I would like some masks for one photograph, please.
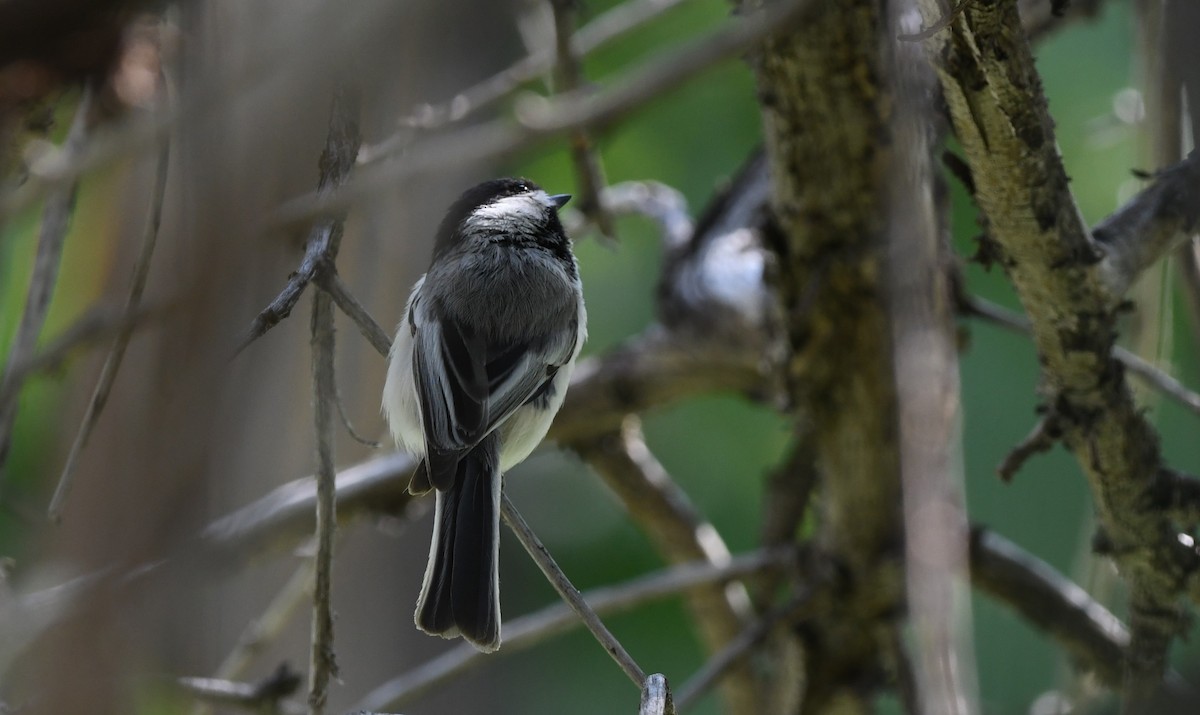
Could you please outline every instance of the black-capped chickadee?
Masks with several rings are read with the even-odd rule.
[[[469,189],[451,205],[438,230],[430,268],[414,287],[390,354],[382,405],[397,445],[422,458],[408,490],[417,495],[436,489],[434,532],[415,617],[418,629],[448,638],[460,634],[482,651],[494,651],[500,644],[498,565],[499,519],[502,474],[527,457],[542,440],[561,404],[586,333],[586,315],[576,260],[557,213],[570,196],[550,195],[528,180],[507,178],[489,181]]]

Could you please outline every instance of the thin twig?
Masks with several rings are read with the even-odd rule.
[[[559,601],[545,608],[505,623],[504,648],[494,654],[484,654],[469,644],[461,643],[433,659],[377,687],[361,700],[356,708],[371,710],[402,707],[475,667],[494,660],[498,655],[507,656],[534,646],[582,624],[580,618],[568,604]],[[778,570],[794,558],[792,549],[761,550],[737,556],[720,566],[705,562],[694,562],[675,566],[622,583],[588,591],[583,598],[597,614],[606,616],[624,612],[645,604],[692,590]]]
[[[1200,394],[1189,389],[1176,379],[1148,361],[1120,346],[1114,346],[1112,356],[1131,372],[1165,395],[1196,414],[1200,414]],[[976,296],[968,296],[963,299],[963,311],[969,315],[983,319],[1027,337],[1031,336],[1031,325],[1026,317]]]
[[[322,715],[326,703],[329,679],[338,677],[333,646],[332,570],[336,511],[336,474],[334,464],[334,435],[333,410],[338,398],[334,365],[334,318],[332,297],[326,291],[317,291],[313,296],[311,335],[317,469],[316,480],[316,557],[308,694],[309,715]],[[358,126],[359,102],[355,91],[343,86],[336,91],[332,105],[327,142],[320,163],[320,190],[331,191],[347,177],[353,165],[361,139]],[[305,260],[313,256],[315,269],[334,266],[343,228],[343,219],[330,221],[328,232],[322,234],[326,242],[315,256],[311,244]]]
[[[0,405],[14,398],[22,383],[36,373],[57,371],[74,351],[111,338],[126,329],[138,329],[145,326],[149,320],[161,316],[165,308],[141,309],[127,316],[115,306],[98,306],[91,309],[58,335],[48,341],[39,351],[20,363],[8,366],[8,373],[12,378],[8,386],[0,388]]]
[[[637,687],[641,688],[646,676],[644,672],[607,628],[558,566],[538,537],[530,528],[506,494],[501,495],[501,516],[533,559],[557,593],[569,604],[574,612],[580,617],[596,639]]]
[[[606,182],[600,158],[587,128],[581,127],[570,133],[569,144],[578,186],[582,195],[578,209],[588,217],[604,237],[611,239],[615,237],[615,229],[612,218],[600,197]],[[554,90],[559,94],[579,90],[585,81],[579,57],[575,52],[571,43],[575,22],[575,0],[550,0],[554,21],[556,58]]]
[[[292,274],[284,288],[255,318],[233,352],[235,356],[251,343],[289,316],[308,284],[321,272],[333,269],[344,229],[344,215],[334,215],[314,223],[309,232],[304,256],[298,269]],[[320,160],[320,177],[315,197],[324,197],[335,193],[349,180],[361,142],[358,115],[359,98],[355,90],[340,88],[334,105],[347,104],[346,112],[335,112],[331,118],[327,143]]]
[[[333,365],[334,335],[332,299],[326,292],[318,291],[313,295],[312,332],[315,426],[317,450],[316,573],[313,595],[313,610],[308,699],[310,715],[320,715],[324,712],[329,678],[338,676],[333,647],[332,570],[334,538],[336,522],[336,490],[333,439],[334,435],[333,408],[337,399]]]
[[[4,375],[0,380],[0,394],[14,395],[0,404],[0,467],[5,463],[11,446],[11,433],[17,410],[16,393],[19,387],[8,368],[20,365],[33,355],[48,313],[57,280],[63,247],[73,212],[78,186],[78,181],[67,184],[47,198],[44,206],[36,256],[23,313],[7,359]],[[89,85],[80,97],[72,124],[61,150],[64,160],[71,160],[82,151],[91,123],[92,90]]]
[[[374,145],[364,146],[360,154],[360,163],[367,163],[393,154],[405,144],[412,131],[435,129],[461,120],[511,94],[525,84],[543,75],[552,68],[555,58],[550,52],[530,54],[497,74],[456,94],[450,101],[440,105],[425,105],[409,116],[399,120],[400,132]],[[571,37],[571,47],[576,56],[583,57],[613,40],[651,21],[666,11],[680,4],[684,0],[633,0],[612,8],[582,28]]]
[[[387,334],[352,294],[335,270],[330,269],[319,274],[315,279],[319,286],[330,294],[343,312],[352,319],[362,334],[383,357],[387,357],[390,350],[391,341]]]
[[[511,156],[557,134],[585,126],[599,132],[645,104],[659,98],[701,72],[722,61],[740,55],[767,38],[789,31],[804,15],[812,0],[783,0],[733,20],[714,33],[642,66],[625,80],[614,83],[613,88],[594,93],[581,90],[550,100],[532,98],[518,109],[518,126],[504,118],[439,135],[411,148],[402,161],[369,165],[339,191],[322,195],[311,193],[286,201],[273,213],[273,223],[283,224],[336,214],[357,201],[449,164],[463,164]]]
[[[744,630],[736,638],[706,662],[703,667],[679,688],[675,699],[676,709],[681,712],[686,710],[726,674],[735,665],[766,638],[775,627],[785,620],[795,620],[811,600],[811,593],[807,591],[799,594],[790,601],[775,608],[761,619]]]
[[[1061,436],[1054,413],[1050,413],[1042,417],[1027,436],[1019,443],[1011,449],[997,468],[997,472],[1003,481],[1007,482],[1011,481],[1027,460],[1036,454],[1047,452],[1055,445]]]
[[[619,431],[571,446],[594,470],[621,501],[633,520],[650,538],[659,553],[670,562],[685,562],[701,558],[718,565],[729,560],[730,553],[723,539],[710,522],[699,512],[685,492],[658,461],[645,443],[638,417],[629,416]],[[738,583],[695,591],[686,599],[694,622],[708,652],[715,653],[739,635],[753,615],[746,588]],[[736,674],[723,688],[725,701],[732,712],[752,712],[759,709],[758,696],[760,689],[751,670],[739,668]]]
[[[379,449],[381,446],[380,442],[363,437],[355,428],[349,418],[346,412],[340,389],[335,389],[335,401],[339,418],[344,428],[351,438],[357,442],[372,449]]]
[[[106,404],[133,333],[133,325],[130,319],[139,309],[147,280],[151,261],[156,245],[162,218],[170,158],[170,138],[163,140],[156,166],[153,191],[140,245],[122,315],[124,326],[115,337],[64,466],[48,509],[49,518],[56,523],[61,521],[64,505],[72,485],[79,458]]]
[[[242,676],[255,657],[259,655],[269,643],[279,637],[312,587],[315,573],[315,563],[310,559],[304,559],[276,594],[263,612],[246,626],[234,647],[217,668],[215,677],[221,679],[236,679]]]

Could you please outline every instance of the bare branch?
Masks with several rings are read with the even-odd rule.
[[[1031,42],[1042,40],[1055,31],[1070,25],[1072,20],[1094,18],[1099,12],[1104,0],[1073,0],[1069,3],[1066,13],[1056,12],[1058,3],[1051,0],[1019,0],[1018,4],[1022,25]]]
[[[13,400],[26,379],[37,373],[58,370],[74,351],[112,338],[125,329],[139,329],[165,312],[164,308],[141,309],[130,315],[123,315],[123,311],[113,306],[99,306],[91,309],[60,334],[49,340],[40,351],[30,356],[23,363],[9,365],[7,374],[11,376],[10,385],[0,387],[0,405]]]
[[[517,109],[519,125],[514,127],[509,119],[501,119],[434,137],[408,150],[403,161],[367,166],[341,189],[329,194],[306,194],[285,202],[272,216],[276,223],[287,223],[336,214],[359,200],[384,191],[450,163],[478,162],[512,156],[552,136],[585,126],[599,132],[641,106],[661,96],[713,65],[742,53],[771,36],[782,34],[799,22],[811,0],[785,0],[730,21],[724,28],[642,67],[612,88],[594,93],[581,90],[550,100],[532,98]]]
[[[641,687],[647,676],[611,633],[554,561],[548,551],[521,516],[506,494],[502,494],[501,515],[510,528],[558,594],[584,622],[596,639],[637,687]]]
[[[580,363],[575,372],[563,407],[557,415],[549,433],[550,438],[561,443],[572,443],[617,428],[628,414],[645,412],[649,408],[701,393],[726,392],[757,392],[763,390],[767,383],[764,366],[759,364],[761,356],[744,351],[742,346],[725,343],[697,343],[670,333],[659,326],[653,326],[602,358],[591,358]]]
[[[1002,462],[997,468],[997,472],[1004,482],[1011,481],[1027,460],[1036,454],[1047,452],[1051,450],[1061,436],[1061,432],[1054,414],[1050,413],[1041,418],[1030,433],[1007,454]]]
[[[1120,346],[1113,346],[1112,356],[1132,373],[1188,410],[1200,415],[1200,394],[1190,390],[1173,377],[1143,358]],[[967,314],[984,319],[1018,334],[1028,337],[1032,336],[1032,329],[1027,318],[981,298],[971,296],[960,299],[961,307]]]
[[[202,531],[192,548],[198,550],[196,556],[223,568],[232,568],[242,565],[251,558],[273,550],[292,548],[314,532],[316,493],[315,478],[310,476],[287,483],[234,512],[212,522]],[[390,453],[343,470],[337,476],[338,519],[343,523],[355,518],[371,515],[402,515],[416,502],[406,490],[417,461],[405,453]]]
[[[305,254],[298,269],[289,279],[283,290],[255,319],[236,347],[235,355],[284,319],[288,317],[307,286],[317,274],[334,266],[344,227],[344,216],[333,216],[316,222],[310,230],[306,244]],[[335,193],[349,180],[361,142],[357,107],[359,100],[352,89],[338,89],[340,101],[355,105],[355,109],[344,116],[332,115],[326,145],[319,162],[320,178],[315,196],[322,197]]]
[[[312,361],[317,465],[316,486],[316,543],[311,650],[309,666],[308,702],[310,715],[320,715],[324,712],[329,678],[338,676],[333,647],[332,574],[334,537],[336,522],[336,489],[334,459],[334,424],[332,412],[338,399],[334,371],[334,320],[331,297],[324,290],[314,293],[311,327]],[[335,113],[346,110],[335,101]]]
[[[700,697],[749,654],[751,650],[761,644],[774,629],[786,620],[794,622],[802,618],[812,596],[811,592],[804,592],[794,597],[790,602],[777,607],[758,621],[747,628],[715,655],[679,689],[676,698],[676,706],[679,711],[687,710]]]
[[[356,707],[367,710],[402,707],[473,668],[501,656],[508,656],[534,646],[583,624],[569,605],[560,601],[543,609],[507,622],[504,627],[504,648],[493,654],[484,654],[469,644],[460,643],[434,659],[377,687],[361,700]],[[700,562],[676,565],[623,583],[587,591],[582,597],[598,615],[608,616],[628,611],[642,605],[710,585],[772,572],[786,566],[795,556],[790,549],[758,551],[736,556],[723,565]]]
[[[919,47],[900,38],[891,44],[892,71],[890,80],[895,106],[892,121],[894,152],[889,181],[885,293],[890,322],[902,493],[906,591],[912,635],[906,645],[896,633],[892,659],[899,663],[901,696],[924,715],[968,715],[980,712],[967,574],[967,521],[962,457],[960,369],[949,276],[947,216],[935,204],[934,144],[938,139],[929,128],[937,125],[932,99],[936,95],[932,73]],[[894,37],[909,29],[905,25],[920,17],[914,0],[889,2],[887,34]],[[958,3],[942,21],[948,26],[967,3]]]
[[[977,588],[1018,611],[1025,619],[1052,637],[1078,663],[1097,674],[1106,685],[1115,689],[1121,686],[1130,634],[1120,620],[1072,581],[1036,557],[992,531],[976,527],[971,532],[971,578]]]
[[[291,671],[287,664],[283,662],[273,674],[256,683],[247,683],[215,678],[179,677],[175,684],[191,696],[213,704],[235,707],[269,715],[291,715],[302,711],[297,708],[285,705],[282,701],[297,692],[303,677]]]
[[[1140,273],[1164,255],[1191,238],[1200,220],[1200,152],[1194,151],[1186,159],[1156,173],[1150,185],[1093,229],[1092,234],[1102,249],[1104,256],[1101,269],[1113,295],[1122,295]]]
[[[612,218],[601,199],[601,194],[606,183],[600,159],[587,128],[582,127],[570,133],[569,145],[576,175],[576,182],[582,195],[579,208],[597,227],[603,236],[610,239],[615,238],[615,229]],[[585,81],[579,57],[572,48],[571,40],[575,23],[575,0],[550,0],[554,21],[556,58],[554,88],[556,93],[572,92],[581,88]]]
[[[122,326],[114,339],[82,421],[70,450],[48,509],[48,515],[53,522],[59,522],[73,481],[78,460],[107,401],[132,335],[134,326],[133,318],[140,309],[142,297],[148,277],[150,264],[156,245],[162,218],[170,158],[170,140],[163,140],[156,167],[152,194],[138,255],[136,259],[128,293],[122,312]]]
[[[387,334],[353,295],[335,270],[330,269],[318,273],[314,279],[320,287],[329,293],[342,311],[353,320],[361,333],[385,359],[390,351],[391,341]]]
[[[15,382],[11,368],[23,364],[33,355],[46,318],[57,279],[62,251],[74,207],[78,184],[74,181],[47,197],[43,211],[38,246],[24,310],[6,362],[5,372],[0,381],[0,395],[13,395],[0,404],[0,466],[4,465],[11,447],[11,433],[17,410],[16,394],[20,385]],[[73,121],[61,151],[64,160],[69,161],[81,152],[92,121],[92,91],[90,87],[85,90],[78,103]]]
[[[728,562],[731,556],[722,538],[710,522],[701,515],[686,494],[670,476],[645,444],[638,418],[630,415],[619,431],[588,442],[573,444],[572,448],[597,472],[626,508],[633,520],[651,539],[659,552],[670,562],[679,563],[701,558],[717,565]],[[693,592],[687,599],[692,619],[710,653],[718,651],[740,635],[753,613],[746,589],[738,583]],[[761,709],[758,697],[760,689],[751,668],[737,668],[735,677],[727,680],[724,695],[731,712],[755,712]]]
[[[530,54],[501,72],[455,95],[449,102],[439,105],[423,105],[414,114],[400,120],[401,133],[390,137],[375,145],[364,146],[360,154],[360,163],[367,163],[395,153],[406,142],[402,136],[406,130],[433,129],[461,120],[511,94],[527,83],[543,75],[552,69],[555,58],[550,52]],[[583,57],[611,41],[653,20],[668,10],[680,4],[684,0],[631,0],[610,9],[571,36],[571,49],[576,56]]]
[[[675,715],[676,709],[668,681],[663,674],[653,674],[648,676],[643,686],[639,710],[639,715]]]
[[[983,211],[998,254],[1029,315],[1043,373],[1043,388],[1063,426],[1063,437],[1089,481],[1102,527],[1113,544],[1112,556],[1130,587],[1132,645],[1123,695],[1127,712],[1134,712],[1150,701],[1162,682],[1170,642],[1185,628],[1179,601],[1195,556],[1179,543],[1165,515],[1149,507],[1145,497],[1162,465],[1157,435],[1136,404],[1113,354],[1122,270],[1105,255],[1115,244],[1093,242],[1072,194],[1033,57],[1013,3],[970,4],[954,24],[928,43],[953,122],[971,168],[978,202]],[[920,0],[927,19],[938,12],[935,0]]]
[[[215,678],[231,680],[241,677],[254,659],[275,639],[279,636],[293,616],[312,586],[315,574],[315,561],[305,559],[271,601],[263,613],[248,624],[239,637],[235,646],[218,667],[215,674]]]

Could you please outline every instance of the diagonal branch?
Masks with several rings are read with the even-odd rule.
[[[578,590],[563,573],[547,550],[516,509],[506,494],[501,494],[501,516],[560,597],[566,602],[627,676],[640,688],[647,677],[645,673],[603,623]]]
[[[22,364],[33,355],[48,313],[52,296],[56,286],[62,250],[70,224],[78,187],[76,181],[64,185],[54,193],[48,196],[44,206],[37,251],[24,310],[6,362],[4,374],[0,378],[0,395],[10,395],[0,405],[0,467],[5,463],[11,446],[11,433],[17,410],[16,393],[19,387],[12,369]],[[73,121],[61,151],[64,159],[68,161],[81,152],[92,122],[92,91],[90,87],[84,91],[78,103]]]
[[[437,657],[375,688],[355,706],[367,710],[404,707],[426,693],[443,685],[474,667],[534,646],[583,624],[568,604],[560,601],[533,613],[505,623],[504,648],[494,654],[484,654],[469,644],[460,643]],[[594,589],[582,596],[599,616],[615,615],[654,601],[733,580],[782,570],[794,556],[789,549],[762,550],[734,557],[722,566],[700,561],[676,565],[621,584]]]
[[[658,550],[669,562],[678,563],[702,559],[719,566],[730,561],[730,553],[723,540],[710,522],[703,517],[645,444],[638,418],[630,415],[619,431],[571,446],[600,476],[623,504],[633,520],[650,538]],[[687,599],[692,618],[708,651],[717,652],[739,636],[749,621],[752,611],[745,587],[739,584],[729,584],[692,592]],[[723,695],[731,712],[754,712],[761,709],[757,695],[761,690],[750,667],[740,667],[735,669],[736,676],[727,680]]]
[[[1122,295],[1142,271],[1190,238],[1200,220],[1200,152],[1194,151],[1186,159],[1155,174],[1152,183],[1093,229],[1092,234],[1103,251],[1102,271],[1113,295]]]
[[[122,314],[122,325],[114,339],[80,426],[67,457],[62,473],[48,509],[50,520],[60,522],[66,498],[70,490],[79,459],[106,404],[134,330],[133,318],[139,311],[161,225],[170,159],[170,139],[165,139],[159,152],[151,200],[140,247]]]
[[[802,19],[812,0],[781,0],[761,10],[736,18],[714,33],[647,64],[610,88],[594,93],[582,89],[551,100],[533,99],[518,110],[518,126],[505,118],[443,134],[408,149],[403,161],[369,165],[341,190],[327,194],[308,194],[288,200],[275,212],[274,221],[285,223],[335,215],[356,202],[453,163],[477,162],[508,157],[532,147],[550,137],[585,126],[599,132],[723,60],[740,55],[769,37],[784,33]]]
[[[318,273],[334,266],[344,228],[344,216],[337,215],[316,221],[309,232],[304,256],[298,269],[292,274],[284,288],[255,318],[235,349],[235,355],[280,322],[288,317],[308,285]],[[320,178],[315,196],[323,197],[334,193],[349,180],[361,142],[356,109],[342,117],[338,111],[331,118],[326,147],[319,160]],[[345,96],[341,101],[357,105],[360,100],[351,89],[338,89]]]
[[[1079,586],[1044,562],[996,533],[984,528],[974,527],[970,540],[971,577],[975,587],[1019,612],[1022,617],[1054,639],[1077,663],[1097,674],[1106,685],[1115,689],[1120,689],[1130,634],[1120,620]]]
[[[1149,506],[1148,493],[1161,467],[1157,436],[1135,404],[1119,364],[1112,357],[1119,297],[1114,291],[1113,271],[1104,257],[1105,245],[1093,242],[1077,208],[1057,146],[1039,78],[1013,3],[971,3],[949,30],[940,33],[928,43],[955,128],[970,163],[978,201],[1004,267],[1015,286],[1031,322],[1043,372],[1046,396],[1061,421],[1064,442],[1073,452],[1089,481],[1103,529],[1114,546],[1113,557],[1131,589],[1131,648],[1124,693],[1127,712],[1147,702],[1161,683],[1171,640],[1184,629],[1179,599],[1196,559],[1177,539],[1166,516]],[[927,20],[937,16],[939,2],[920,0]]]

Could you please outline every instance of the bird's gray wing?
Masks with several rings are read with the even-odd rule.
[[[426,445],[426,466],[430,482],[437,490],[452,487],[458,463],[464,455],[521,406],[545,390],[559,368],[569,360],[574,351],[577,327],[575,320],[561,330],[529,340],[503,343],[487,340],[466,323],[449,318],[433,319],[416,322],[413,369],[420,405]]]

